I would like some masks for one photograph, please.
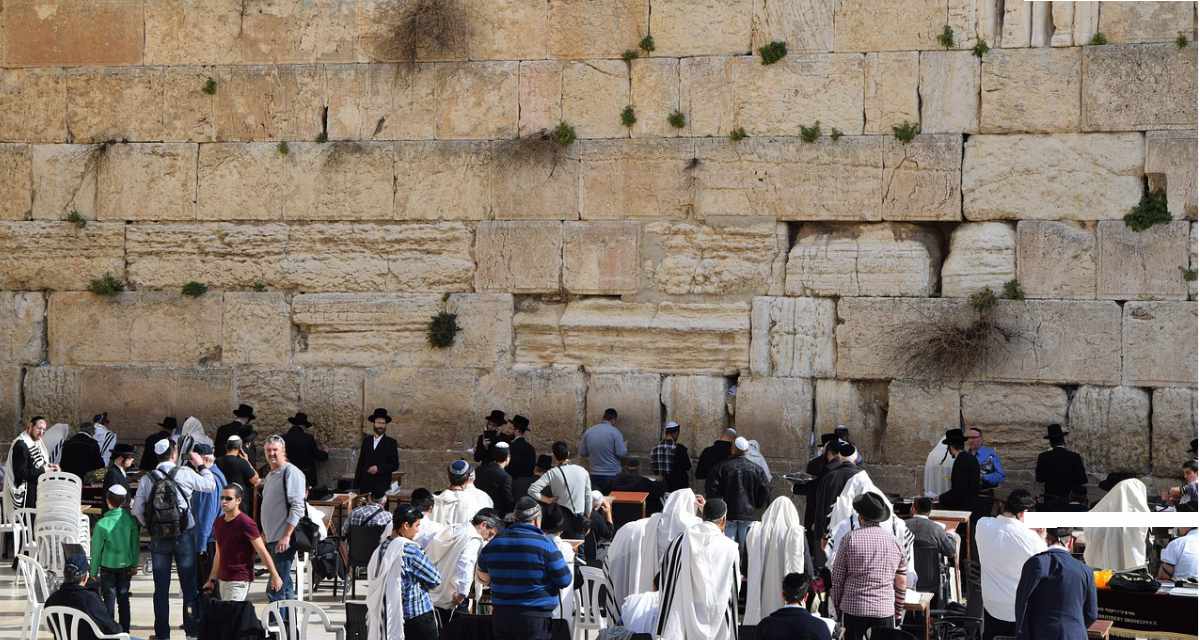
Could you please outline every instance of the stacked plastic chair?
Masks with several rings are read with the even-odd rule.
[[[85,552],[90,551],[90,533],[87,519],[82,513],[81,501],[82,493],[82,481],[77,475],[63,472],[50,472],[42,475],[38,480],[37,501],[33,540],[38,562],[53,576],[61,576],[64,558],[62,548],[63,543],[84,544]]]

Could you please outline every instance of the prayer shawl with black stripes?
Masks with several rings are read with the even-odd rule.
[[[415,543],[405,538],[398,536],[384,541],[375,551],[368,564],[369,589],[367,599],[368,640],[404,640],[403,590],[404,547]]]
[[[3,496],[3,502],[6,513],[13,514],[15,509],[27,506],[27,495],[30,488],[31,472],[35,470],[44,470],[49,460],[49,454],[41,440],[35,440],[25,431],[12,441],[4,470],[5,485]],[[36,473],[31,479],[36,482]],[[20,455],[13,456],[19,449]],[[36,494],[36,485],[32,488]]]
[[[713,523],[703,522],[691,527],[670,544],[663,559],[660,572],[661,606],[656,627],[657,635],[665,640],[736,640],[738,636],[738,587],[740,580],[738,544],[730,539]]]
[[[111,454],[117,442],[117,434],[99,423],[94,423],[92,436],[98,444],[100,451],[101,458],[106,468],[111,462]]]

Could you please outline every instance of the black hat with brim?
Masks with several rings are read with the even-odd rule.
[[[881,522],[887,519],[890,513],[887,503],[883,497],[873,492],[869,492],[861,495],[853,501],[853,507],[856,513],[858,513],[860,521]]]
[[[960,446],[966,443],[965,435],[962,429],[956,428],[954,429],[950,429],[945,432],[945,436],[941,444],[950,445],[956,445]]]
[[[177,419],[172,416],[167,416],[159,423],[156,425],[168,430],[175,430],[178,426]]]
[[[485,417],[486,421],[492,424],[499,425],[503,425],[508,421],[505,412],[500,410],[492,410],[489,415]]]
[[[521,415],[514,415],[511,421],[515,429],[524,432],[528,431],[530,423],[529,419]]]
[[[306,413],[302,412],[298,412],[292,417],[290,417],[286,420],[292,425],[304,427],[309,427],[313,425],[308,419]]]
[[[1063,430],[1062,426],[1059,424],[1050,424],[1047,428],[1047,435],[1043,436],[1044,439],[1058,439],[1070,434],[1068,432]]]
[[[131,457],[135,455],[135,449],[132,445],[124,443],[117,443],[114,447],[111,453],[112,456],[129,456]]]
[[[245,404],[239,404],[239,406],[232,412],[235,417],[245,418],[249,420],[252,420],[256,418],[253,408],[249,405]]]
[[[388,414],[387,410],[383,408],[376,408],[371,415],[367,419],[369,422],[373,422],[378,419],[383,419],[385,423],[389,423],[393,420]]]

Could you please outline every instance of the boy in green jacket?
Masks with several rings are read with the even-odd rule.
[[[119,610],[119,623],[126,634],[130,628],[130,604],[129,599],[131,578],[137,572],[140,551],[139,524],[129,511],[123,508],[128,492],[127,488],[120,484],[113,484],[105,494],[109,509],[96,524],[91,537],[91,578],[100,577],[101,594],[110,616],[114,617],[114,609]]]

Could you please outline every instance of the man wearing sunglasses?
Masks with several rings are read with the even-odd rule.
[[[270,573],[271,579],[270,588],[278,592],[282,587],[282,578],[278,573],[259,530],[252,518],[241,511],[243,488],[237,484],[230,484],[223,489],[220,497],[221,515],[214,524],[213,536],[216,541],[216,551],[206,589],[217,589],[221,600],[245,601],[254,575],[254,555],[256,552]]]

